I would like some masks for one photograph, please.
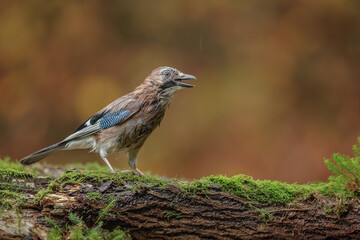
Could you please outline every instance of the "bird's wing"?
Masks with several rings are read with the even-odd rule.
[[[116,100],[103,109],[98,112],[91,117],[76,129],[74,133],[65,138],[62,142],[68,142],[77,139],[85,137],[99,132],[104,129],[107,129],[111,127],[121,123],[127,120],[137,112],[140,110],[140,106],[136,100],[130,99],[126,95]]]

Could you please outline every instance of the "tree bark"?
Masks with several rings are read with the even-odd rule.
[[[69,224],[68,216],[71,211],[82,218],[87,227],[94,227],[101,219],[104,228],[111,230],[118,226],[125,229],[129,229],[132,239],[360,239],[360,205],[358,199],[352,199],[345,204],[335,198],[326,198],[315,194],[307,199],[285,204],[274,203],[270,204],[265,204],[257,202],[250,202],[230,193],[222,191],[220,186],[214,185],[205,192],[198,191],[195,195],[185,192],[174,185],[169,184],[164,188],[156,186],[146,187],[125,181],[121,184],[110,181],[100,183],[96,182],[78,183],[66,183],[61,187],[53,187],[52,192],[37,200],[35,195],[40,188],[47,188],[52,180],[47,178],[30,178],[24,181],[12,181],[12,184],[22,188],[22,193],[27,197],[26,202],[17,208],[12,208],[2,211],[0,218],[0,239],[46,239],[51,227],[47,223],[46,218],[50,218],[61,226]],[[102,198],[98,200],[91,199],[88,195],[95,192]],[[16,205],[15,201],[7,200],[12,205]],[[109,211],[103,211],[107,206]]]

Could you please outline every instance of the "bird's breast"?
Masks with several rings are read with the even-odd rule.
[[[150,107],[150,108],[141,109],[140,111],[135,114],[128,120],[120,124],[110,128],[101,131],[97,138],[97,145],[101,148],[105,148],[109,152],[115,152],[123,149],[129,151],[129,150],[141,147],[145,141],[152,132],[160,123],[163,118],[165,113],[165,108],[161,111],[158,109],[154,109]]]

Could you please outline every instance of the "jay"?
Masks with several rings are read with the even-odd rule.
[[[113,173],[114,171],[107,158],[108,154],[123,150],[128,153],[128,160],[129,166],[142,176],[143,174],[137,167],[137,156],[144,143],[154,129],[159,125],[172,98],[179,89],[195,87],[193,85],[183,82],[183,80],[196,79],[194,75],[185,74],[174,68],[168,67],[159,67],[152,71],[138,87],[132,92],[117,99],[96,113],[87,120],[81,125],[70,135],[63,140],[55,144],[40,150],[20,160],[22,164],[27,165],[32,164],[59,150],[88,149],[93,152],[97,152]]]

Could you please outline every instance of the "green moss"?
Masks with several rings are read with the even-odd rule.
[[[326,214],[331,215],[335,215],[339,218],[343,215],[347,213],[349,209],[349,205],[347,200],[343,198],[338,198],[335,204],[329,205],[331,204],[325,205],[324,206],[324,210]]]
[[[54,178],[48,185],[46,189],[42,188],[38,190],[33,199],[33,203],[35,204],[43,198],[48,194],[56,190],[60,189],[60,184]]]
[[[84,239],[85,237],[83,233],[84,224],[82,220],[76,214],[71,212],[68,217],[71,222],[74,226],[72,228],[70,232],[70,236],[69,238],[73,240],[78,239]]]
[[[272,220],[274,217],[275,216],[266,210],[257,208],[256,210],[260,213],[260,218],[261,218],[263,222],[267,223],[268,221],[272,221]]]
[[[99,192],[88,192],[86,197],[88,197],[86,198],[90,201],[97,202],[95,201],[100,200],[102,196],[101,195]]]
[[[143,188],[148,188],[156,186],[160,188],[164,188],[170,183],[175,183],[175,181],[152,176],[141,176],[134,174],[130,172],[122,172],[114,173],[107,171],[87,170],[73,169],[65,172],[53,181],[61,187],[67,183],[85,183],[83,182],[104,183],[109,181],[113,181],[114,183],[123,184],[127,183],[127,187],[131,188],[132,190],[136,191]]]
[[[0,159],[0,169],[10,169],[24,172],[27,171],[26,167],[18,162],[12,161],[11,162],[10,157],[5,157],[4,159]]]
[[[120,175],[124,181],[131,182],[136,182],[144,186],[156,186],[161,188],[165,188],[168,184],[173,182],[173,180],[163,178],[154,176],[147,175],[143,176],[138,175],[131,172],[125,172]]]
[[[251,177],[243,175],[238,175],[231,177],[221,176],[211,176],[203,178],[190,184],[181,186],[186,192],[206,192],[207,190],[215,185],[221,187],[222,191],[230,192],[251,202],[256,201],[264,203],[269,203],[273,202],[278,203],[285,203],[300,199],[301,198],[306,198],[310,193],[314,192],[325,196],[350,197],[355,197],[359,195],[359,193],[348,188],[347,185],[347,179],[342,176],[333,177],[333,176],[329,177],[329,182],[325,183],[312,183],[300,185],[301,184],[289,184],[277,181],[263,180],[255,180]]]
[[[48,186],[48,191],[50,192],[60,188],[60,184],[56,181],[58,179],[53,179],[55,180],[52,180]]]
[[[61,176],[57,178],[57,181],[61,183],[72,183],[93,182],[98,182],[100,183],[110,181],[110,180],[121,184],[123,182],[119,175],[112,173],[108,171],[88,170],[73,169],[71,170],[65,171]]]
[[[47,235],[48,240],[59,240],[64,239],[64,233],[62,227],[55,221],[48,217],[45,217],[45,221],[47,225],[51,228]]]
[[[68,218],[71,222],[71,223],[76,225],[77,224],[81,223],[82,221],[83,220],[74,213],[70,212]]]
[[[4,159],[0,159],[0,208],[5,209],[9,209],[11,208],[16,209],[22,206],[26,201],[26,196],[20,193],[24,188],[27,179],[37,176],[30,172],[18,163],[10,161],[9,157]],[[18,184],[12,184],[15,180]]]
[[[116,240],[131,240],[131,238],[128,230],[125,231],[120,229],[121,228],[117,227],[112,231],[107,233],[107,239]]]
[[[358,145],[354,145],[353,148],[354,156],[352,157],[344,155],[337,153],[332,155],[332,159],[325,159],[325,162],[328,168],[334,175],[334,176],[339,178],[338,181],[341,179],[342,182],[346,184],[348,188],[355,190],[360,188],[360,149]],[[360,145],[360,138],[359,136],[358,141]]]
[[[292,200],[296,197],[303,192],[301,185],[295,184],[289,184],[276,181],[262,180],[255,180],[249,176],[241,175],[237,175],[230,178],[223,176],[212,176],[203,178],[196,184],[198,189],[200,182],[200,189],[204,190],[209,186],[215,184],[221,186],[222,190],[232,193],[249,201],[270,202],[288,202]]]
[[[85,237],[83,231],[84,227],[82,223],[78,223],[80,224],[75,225],[70,232],[70,234],[69,239],[74,240],[81,240],[85,239]]]
[[[6,158],[3,160],[0,159],[0,209],[13,209],[17,210],[19,208],[25,203],[27,199],[25,195],[21,193],[24,188],[27,179],[34,177],[35,175],[19,166],[18,167],[18,163],[11,162],[9,158]],[[16,184],[13,183],[16,182]]]
[[[7,190],[0,190],[0,206],[3,208],[7,209],[14,208],[16,209],[22,206],[26,201],[26,196],[22,194]]]
[[[185,184],[180,187],[187,192],[193,193],[200,192],[206,192],[210,188],[216,187],[216,186],[220,187],[222,191],[230,192],[249,201],[270,202],[277,202],[281,203],[288,202],[296,198],[300,194],[304,192],[304,190],[301,185],[295,184],[289,184],[276,181],[262,180],[255,180],[249,176],[241,175],[237,175],[232,177],[228,177],[219,175],[217,176],[211,176],[203,178],[190,184]]]
[[[83,164],[81,163],[75,163],[67,165],[66,166],[67,169],[78,169],[93,170],[103,172],[111,172],[109,168],[105,165],[100,165],[99,163],[95,162],[91,162]]]
[[[0,190],[6,190],[14,192],[21,192],[24,188],[24,186],[18,185],[16,185],[10,182],[0,182]]]
[[[95,223],[99,222],[104,216],[109,214],[110,210],[115,206],[116,202],[116,200],[114,199],[110,199],[107,205],[100,211],[97,219]]]
[[[170,211],[168,211],[165,213],[167,218],[169,219],[173,218],[177,218],[178,219],[182,217],[181,213]]]
[[[348,188],[347,179],[342,176],[331,176],[328,178],[328,182],[324,183],[323,182],[315,183],[310,183],[306,185],[303,185],[303,187],[306,191],[311,192],[311,191],[321,195],[328,196],[332,196],[346,198],[353,198],[359,196],[359,192],[355,191],[352,189]]]
[[[57,240],[64,239],[67,235],[67,239],[76,240],[116,240],[114,239],[121,240],[130,240],[131,238],[128,230],[124,231],[117,227],[111,231],[103,228],[103,222],[100,222],[95,226],[88,227],[81,218],[74,213],[70,212],[68,217],[69,221],[65,228],[60,226],[57,222],[49,218],[45,219],[47,224],[51,229],[47,236],[50,240]]]
[[[22,171],[14,169],[9,168],[7,169],[0,169],[0,181],[10,181],[13,179],[26,179],[30,178],[35,177],[35,174],[26,171]]]
[[[18,231],[20,234],[21,230],[21,212],[19,211],[25,203],[27,199],[25,195],[11,191],[7,190],[0,190],[0,209],[2,213],[8,210],[14,210],[16,217]]]
[[[47,189],[43,189],[43,188],[39,190],[35,195],[33,199],[33,203],[35,204],[39,201],[49,193],[49,190]]]
[[[11,200],[18,200],[20,201],[26,199],[26,197],[22,194],[6,190],[0,190],[0,196],[1,198],[5,198]]]
[[[32,177],[36,177],[37,175],[36,173],[38,172],[35,166],[33,165],[29,166],[25,166],[15,161],[11,161],[9,157],[6,157],[3,159],[0,158],[0,180],[4,180],[4,175],[2,174],[5,174],[5,176],[10,176],[16,178],[23,178],[21,179]]]
[[[47,235],[47,239],[50,240],[63,240],[64,238],[63,234],[62,233],[61,229],[53,228],[52,227]]]

